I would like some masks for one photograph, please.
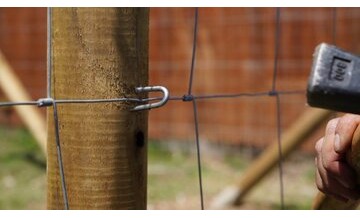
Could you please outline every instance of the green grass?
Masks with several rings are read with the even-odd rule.
[[[194,152],[178,152],[170,152],[168,148],[172,146],[162,142],[150,142],[149,147],[148,205],[150,209],[199,209],[199,194],[198,175],[196,157]],[[253,160],[249,155],[243,155],[242,152],[234,152],[230,151],[222,155],[221,158],[203,155],[202,160],[202,166],[205,206],[208,206],[216,195],[226,187],[232,184],[241,177],[245,169],[250,166]],[[313,159],[311,156],[298,153],[287,158],[283,165],[285,169],[284,174],[285,209],[310,209],[316,189],[314,185],[314,173]],[[243,205],[235,209],[281,209],[279,191],[279,181],[277,168],[271,172],[262,180],[258,184],[247,196]]]
[[[150,142],[148,149],[149,170],[148,183],[149,184],[148,189],[148,197],[150,202],[154,202],[166,200],[171,199],[175,199],[179,195],[189,192],[194,192],[194,186],[188,184],[194,184],[196,178],[197,170],[193,165],[191,160],[188,154],[183,153],[173,154],[167,149],[163,147],[156,142]]]
[[[196,155],[194,148],[190,149],[188,144],[179,145],[183,149],[178,149],[174,152],[169,150],[170,145],[165,142],[150,141],[148,149],[148,169],[149,173],[148,180],[148,207],[151,209],[200,209],[199,196],[199,186],[198,169]],[[244,161],[237,156],[227,154],[226,158],[202,158],[202,170],[204,197],[205,201],[209,203],[212,197],[220,191],[224,186],[229,185],[246,165]]]
[[[20,128],[10,128],[2,126],[0,128],[0,209],[43,209],[45,206],[45,158],[38,146],[27,130]]]
[[[20,128],[0,127],[0,209],[46,209],[46,191],[45,158],[34,140],[27,130]],[[148,209],[200,209],[198,172],[195,148],[193,144],[181,143],[174,144],[170,142],[160,141],[150,141],[148,147]],[[241,152],[234,152],[230,151],[219,155],[208,154],[204,152],[202,158],[202,170],[205,207],[207,208],[215,196],[226,187],[234,183],[251,164],[252,160],[249,155],[245,155]],[[297,159],[288,158],[284,164],[285,168],[284,178],[285,190],[285,201],[287,209],[309,209],[316,189],[314,185],[314,170],[312,158],[296,154]],[[245,204],[237,209],[280,209],[279,200],[279,188],[278,173],[275,169],[258,184],[245,200]]]

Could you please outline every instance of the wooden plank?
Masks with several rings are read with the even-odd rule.
[[[213,209],[217,209],[224,208],[228,206],[239,205],[241,202],[254,187],[276,166],[279,160],[278,145],[278,141],[275,140],[246,170],[240,179],[235,184],[224,189],[215,199],[212,204]],[[327,119],[332,115],[331,111],[309,108],[299,118],[288,130],[283,133],[282,138],[282,149],[283,159],[287,156],[299,145],[310,136],[313,131]]]
[[[136,103],[124,102],[122,103],[88,104],[74,104],[58,105],[60,136],[65,177],[68,193],[69,209],[146,209],[147,159],[147,127],[148,111],[130,112]],[[148,85],[148,41],[149,9],[145,8],[52,8],[52,60],[53,64],[52,95],[55,99],[90,99],[128,97],[139,97],[135,92],[135,87]],[[48,107],[48,186],[47,205],[48,209],[64,209],[55,142],[53,116],[53,109]]]
[[[32,100],[30,96],[27,92],[25,88],[17,77],[14,71],[10,65],[5,58],[0,50],[0,87],[3,92],[8,100],[13,102],[20,101],[30,101]],[[24,123],[39,145],[44,153],[46,155],[46,125],[45,118],[41,114],[37,108],[33,106],[15,106],[14,109]]]

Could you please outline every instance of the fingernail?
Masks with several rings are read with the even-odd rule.
[[[340,152],[341,151],[340,144],[340,138],[339,134],[336,134],[335,137],[334,144],[334,148],[336,152]]]

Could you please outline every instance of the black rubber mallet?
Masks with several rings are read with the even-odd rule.
[[[337,111],[360,114],[360,57],[342,50],[334,46],[323,43],[316,48],[312,69],[307,88],[307,101],[310,106],[318,107]],[[345,202],[339,201],[334,198],[325,195],[319,192],[313,204],[313,209],[354,209],[359,205],[360,201],[351,201]],[[351,148],[347,154],[347,161],[354,169],[358,177],[358,181],[360,181],[360,126],[358,126],[353,136]]]
[[[344,51],[334,46],[323,43],[316,48],[314,56],[314,60],[307,88],[307,101],[310,106],[323,108],[338,111],[360,114],[360,57],[357,56]]]

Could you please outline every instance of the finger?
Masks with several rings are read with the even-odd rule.
[[[354,189],[348,188],[345,186],[335,178],[330,175],[326,169],[322,166],[323,161],[321,160],[321,156],[319,156],[317,163],[317,167],[319,176],[318,181],[320,178],[322,183],[317,182],[318,187],[321,187],[324,193],[334,195],[332,196],[340,197],[348,199],[356,200],[360,197],[359,193]]]
[[[326,127],[325,134],[325,136],[317,142],[316,147],[317,152],[321,155],[322,155],[322,160],[324,161],[323,165],[327,164],[325,162],[336,160],[340,160],[342,156],[335,152],[334,148],[335,132],[337,126],[340,119],[336,118],[329,121]]]
[[[317,187],[319,190],[320,191],[324,193],[328,192],[327,191],[325,188],[325,186],[321,177],[318,169],[316,170],[315,179]]]
[[[323,165],[323,166],[327,172],[331,177],[335,179],[343,185],[344,187],[349,188],[355,188],[357,184],[356,185],[356,180],[355,173],[350,167],[347,163],[338,161],[334,161]]]
[[[327,173],[323,166],[323,163],[321,155],[316,158],[317,162],[316,165],[318,173],[323,185],[323,189],[324,191],[326,187],[328,187],[329,182]]]
[[[349,114],[345,114],[338,122],[335,132],[336,137],[335,144],[335,151],[338,153],[345,153],[349,148],[351,144],[352,138],[355,131],[360,122],[360,117],[359,115]]]
[[[332,120],[328,122],[326,129],[326,134],[323,140],[321,145],[319,144],[316,145],[317,152],[320,153],[321,158],[323,167],[327,173],[331,175],[331,177],[335,179],[342,184],[345,188],[353,188],[356,186],[356,182],[355,173],[347,163],[342,160],[346,159],[344,154],[340,154],[336,152],[334,147],[335,135],[335,131],[340,122],[339,118]],[[322,141],[320,140],[317,142],[319,143]]]
[[[349,199],[346,198],[331,192],[332,191],[327,190],[325,187],[321,178],[318,170],[316,170],[316,184],[318,189],[325,194],[335,197],[336,199],[344,202],[347,202]]]
[[[315,145],[315,149],[317,153],[318,156],[320,153],[321,153],[323,141],[324,141],[324,137],[323,137],[317,141]]]
[[[338,154],[334,149],[333,143],[334,135],[328,135],[323,141],[323,143],[320,147],[321,151],[318,156],[321,161],[321,165],[327,173],[328,174],[342,184],[345,188],[353,188],[356,186],[356,182],[355,173],[351,167],[343,160],[345,158],[344,155]]]
[[[331,119],[327,124],[325,131],[325,136],[328,135],[330,135],[335,134],[337,126],[340,120],[340,118],[333,118],[335,119]]]

